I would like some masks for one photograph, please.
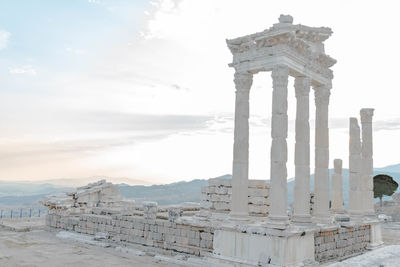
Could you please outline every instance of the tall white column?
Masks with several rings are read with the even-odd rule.
[[[372,126],[372,118],[374,113],[374,109],[368,108],[362,108],[360,112],[362,131],[362,138],[361,161],[361,178],[363,206],[363,211],[364,215],[371,215],[375,214],[374,208],[373,179],[373,149]]]
[[[331,211],[335,213],[342,213],[344,212],[343,199],[343,188],[342,167],[342,160],[340,159],[335,159],[334,162],[334,173],[332,176],[332,202]]]
[[[328,116],[329,99],[331,86],[326,84],[325,86],[315,87],[316,120],[315,123],[315,160],[314,203],[314,208],[313,215],[318,218],[324,219],[329,217],[330,213],[329,212],[329,139]]]
[[[349,184],[350,188],[348,198],[349,204],[349,213],[352,215],[361,215],[362,211],[361,180],[361,152],[360,129],[358,123],[357,118],[350,118],[349,123],[349,133],[350,137],[349,142]]]
[[[248,215],[248,168],[249,146],[249,94],[252,83],[252,74],[248,73],[240,73],[236,72],[234,80],[236,89],[235,116],[234,137],[233,159],[232,182],[232,191],[231,210],[230,214],[234,216],[244,216]]]
[[[292,221],[298,223],[311,223],[310,206],[310,137],[309,114],[309,95],[311,83],[310,79],[306,77],[295,77],[295,92],[297,101],[296,112],[296,120],[295,129],[296,133],[295,137],[296,141],[295,146],[295,185],[294,189],[293,214]]]
[[[285,228],[288,223],[287,206],[287,170],[286,166],[287,160],[287,143],[286,141],[288,129],[288,118],[287,114],[288,104],[287,99],[288,71],[288,67],[283,65],[277,65],[272,71],[273,87],[272,108],[271,131],[272,141],[271,150],[270,195],[270,200],[269,223],[272,227],[281,228]]]

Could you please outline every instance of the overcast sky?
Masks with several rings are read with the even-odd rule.
[[[1,0],[0,5],[0,180],[32,180],[88,177],[98,175],[133,178],[158,183],[214,177],[231,172],[232,162],[234,98],[233,70],[226,65],[233,60],[224,40],[264,30],[276,23],[280,14],[292,14],[295,24],[331,27],[334,33],[326,42],[326,53],[339,61],[333,68],[335,76],[330,101],[330,159],[343,158],[344,167],[348,167],[348,117],[359,117],[360,107],[375,107],[374,128],[375,167],[400,163],[400,114],[398,61],[400,62],[400,38],[398,26],[398,7],[396,1],[336,1],[198,0],[125,1],[121,0]],[[250,179],[269,179],[270,127],[272,84],[270,73],[261,73],[255,76],[251,90]],[[288,177],[294,177],[294,136],[295,100],[293,82],[290,78],[289,87],[289,145]],[[315,116],[314,97],[310,96],[311,127]]]

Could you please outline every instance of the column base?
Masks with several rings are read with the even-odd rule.
[[[269,228],[271,228],[283,230],[287,228],[289,224],[289,221],[288,216],[268,216],[268,218],[264,225],[265,226]]]
[[[332,216],[328,213],[329,214],[314,214],[314,217],[312,219],[313,222],[317,224],[330,224],[334,221],[333,220]]]
[[[312,224],[312,219],[311,215],[301,215],[295,214],[297,215],[293,215],[292,220],[292,222],[298,225],[307,225]]]
[[[362,213],[356,212],[358,213],[352,212],[354,213],[350,213],[350,220],[354,222],[362,222],[364,221],[364,217]]]
[[[331,209],[331,213],[336,214],[344,214],[347,212],[343,209]]]
[[[240,217],[238,218],[243,217],[247,217],[249,216],[248,212],[236,212],[232,211],[228,214],[232,217]]]
[[[233,213],[233,215],[231,211],[230,215],[229,213],[229,217],[226,217],[227,221],[234,221],[240,223],[242,223],[250,221],[250,216],[248,214],[244,213]]]
[[[369,217],[376,216],[375,210],[367,210],[365,211],[364,211],[363,215],[364,213],[364,215]]]
[[[343,213],[338,213],[334,215],[334,220],[337,222],[350,222],[350,217],[347,213],[346,215],[343,211]]]

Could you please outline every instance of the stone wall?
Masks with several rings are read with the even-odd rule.
[[[225,179],[218,178],[214,179],[208,179],[208,186],[202,187],[202,194],[201,207],[210,211],[228,213],[230,210],[230,206],[232,191],[231,179]],[[248,193],[249,214],[255,216],[268,216],[269,210],[269,184],[264,180],[249,180]]]
[[[144,216],[124,216],[119,214],[109,215],[86,214],[72,215],[67,215],[54,212],[46,216],[46,225],[50,227],[85,234],[106,236],[107,240],[119,243],[122,242],[128,242],[148,246],[156,247],[196,255],[200,255],[204,252],[212,252],[214,228],[210,227],[193,224],[175,222],[168,219],[149,219]]]
[[[370,225],[352,225],[354,226],[343,227],[330,230],[324,230],[315,233],[314,237],[315,245],[315,260],[319,262],[324,262],[332,260],[337,260],[348,257],[354,254],[358,254],[364,252],[366,248],[370,241]]]

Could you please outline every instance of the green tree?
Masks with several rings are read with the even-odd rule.
[[[379,174],[373,177],[373,184],[374,198],[379,198],[380,200],[380,205],[382,208],[382,199],[383,195],[390,196],[396,191],[398,187],[398,183],[396,181],[395,182],[391,176],[383,174]]]

